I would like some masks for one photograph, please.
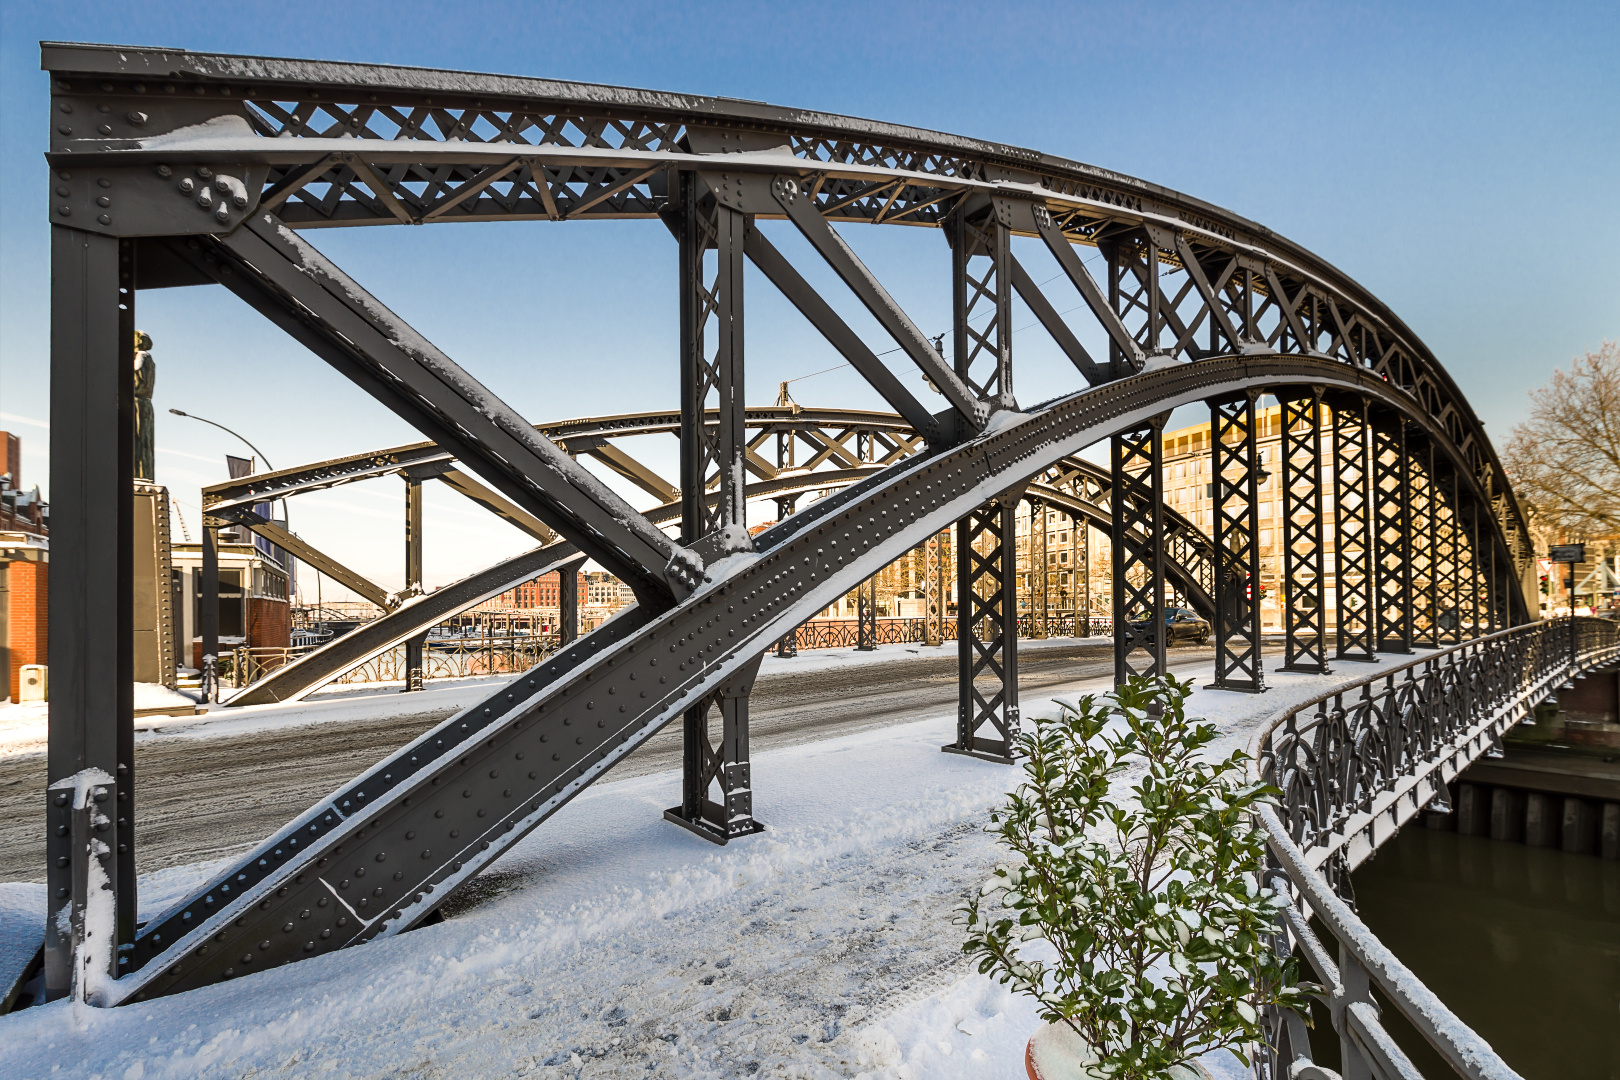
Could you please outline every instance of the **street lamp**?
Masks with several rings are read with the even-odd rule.
[[[219,423],[171,407],[168,411],[172,414],[184,418],[194,419],[224,431],[241,441],[251,449],[257,457],[263,460],[270,471],[274,471],[274,467],[266,455],[247,439],[239,433]],[[285,496],[281,500],[283,507],[283,518],[284,526],[290,534],[290,513]],[[319,577],[317,573],[317,584],[319,584]]]
[[[169,408],[169,412],[180,417],[194,419],[225,431],[242,442],[254,451],[255,455],[264,460],[269,470],[274,471],[274,466],[268,460],[267,456],[243,436],[219,423],[191,414],[175,408]]]

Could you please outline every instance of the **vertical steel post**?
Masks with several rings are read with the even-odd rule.
[[[1016,495],[1009,495],[976,509],[957,525],[956,543],[958,594],[957,632],[959,665],[959,709],[956,741],[941,749],[1010,764],[1020,721],[1017,687]]]
[[[1437,645],[1434,537],[1436,506],[1432,445],[1426,437],[1419,435],[1408,439],[1407,451],[1408,469],[1408,563],[1411,582],[1410,632],[1413,643],[1432,647]]]
[[[422,589],[423,520],[422,485],[420,480],[407,476],[405,480],[406,486],[405,563],[405,596],[418,595]],[[405,647],[406,654],[403,692],[423,690],[426,632],[407,640]]]
[[[1112,600],[1116,685],[1121,685],[1131,676],[1159,677],[1167,673],[1166,659],[1163,494],[1163,429],[1168,414],[1157,416],[1146,427],[1114,436],[1111,441],[1111,508]]]
[[[1373,490],[1373,569],[1376,581],[1376,639],[1379,652],[1406,653],[1412,652],[1412,577],[1410,533],[1411,511],[1411,485],[1404,419],[1397,414],[1381,411],[1371,422]]]
[[[1045,504],[1039,500],[1031,500],[1030,505],[1031,530],[1028,551],[1028,560],[1030,569],[1032,624],[1032,636],[1037,639],[1044,639],[1050,636],[1049,615],[1049,585],[1047,563],[1047,541],[1049,512]]]
[[[1372,472],[1369,463],[1367,402],[1362,397],[1344,397],[1333,401],[1334,550],[1336,606],[1336,660],[1376,662],[1376,577],[1373,566]]]
[[[120,945],[133,944],[135,928],[133,721],[133,387],[135,272],[133,242],[51,227],[51,361],[52,585],[49,598],[48,643],[52,683],[48,717],[45,983],[48,1000],[74,994],[97,1004],[107,981],[119,975]]]
[[[1260,596],[1262,584],[1258,524],[1259,498],[1259,469],[1256,406],[1259,390],[1252,390],[1241,399],[1211,402],[1211,462],[1214,487],[1215,605],[1215,678],[1210,688],[1255,692],[1264,691],[1260,631]],[[1168,636],[1168,628],[1160,624],[1159,636]]]
[[[1083,575],[1081,596],[1076,605],[1076,618],[1081,624],[1078,636],[1087,637],[1091,635],[1092,594],[1091,583],[1090,537],[1091,529],[1088,519],[1083,518],[1075,519],[1071,517],[1071,536],[1078,535],[1081,539],[1080,555]]]
[[[876,575],[868,578],[857,586],[857,651],[873,651],[877,648],[876,599]]]
[[[681,542],[686,545],[721,530],[739,533],[746,528],[745,487],[744,238],[748,217],[713,199],[697,173],[680,172],[678,183],[679,223],[679,303],[681,375]],[[666,817],[718,843],[763,828],[751,818],[751,788],[747,787],[747,696],[722,692],[715,700],[723,715],[720,746],[710,743],[708,700],[687,710],[683,719],[683,787],[681,804],[665,812]],[[709,799],[709,787],[718,782],[723,801]],[[711,403],[716,415],[712,426],[707,418]],[[708,505],[711,482],[715,490],[714,505]],[[726,757],[741,747],[744,758]],[[708,254],[715,251],[711,277]]]
[[[1322,387],[1313,387],[1309,396],[1286,396],[1281,399],[1281,476],[1285,606],[1285,657],[1283,670],[1319,673],[1328,672],[1325,644],[1325,590],[1324,487],[1322,433]]]
[[[924,621],[924,645],[938,646],[943,644],[944,586],[944,534],[935,534],[926,541],[924,547],[924,592],[925,598]]]
[[[578,569],[573,566],[566,566],[558,570],[559,624],[559,644],[564,647],[576,640],[579,634],[579,618]]]

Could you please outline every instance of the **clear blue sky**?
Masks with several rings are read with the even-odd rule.
[[[0,19],[0,424],[25,438],[24,481],[46,483],[48,307],[45,204],[46,78],[37,68],[40,38],[472,69],[726,95],[890,120],[1032,147],[1147,178],[1242,213],[1309,247],[1388,302],[1450,369],[1498,440],[1518,418],[1525,393],[1570,359],[1620,332],[1620,4],[1127,4],[869,5],[350,3],[247,5],[4,2]],[[673,406],[676,387],[674,244],[659,224],[497,224],[322,231],[311,239],[422,331],[533,419]],[[222,456],[241,447],[217,431],[166,415],[173,405],[238,428],[282,466],[416,439],[413,432],[234,299],[213,288],[142,294],[137,321],[156,338],[159,470],[196,530],[197,486],[225,478]],[[294,502],[294,529],[390,586],[401,583],[401,484],[391,479]],[[845,233],[929,334],[948,328],[947,248],[932,230],[855,229]],[[749,279],[750,402],[772,401],[777,383],[838,362],[765,282]],[[526,545],[516,532],[436,490],[429,498],[427,577],[435,585]],[[1030,402],[1077,386],[1039,329],[1016,337],[1017,392]],[[794,385],[804,404],[878,404],[846,368]]]

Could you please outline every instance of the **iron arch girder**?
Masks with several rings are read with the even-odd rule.
[[[724,155],[726,169],[814,173],[830,192],[846,183],[884,191],[898,180],[918,197],[891,213],[888,199],[839,196],[852,219],[937,226],[952,200],[971,190],[1045,200],[1062,217],[1070,242],[1091,243],[1101,222],[1150,227],[1267,268],[1262,294],[1279,278],[1294,282],[1291,307],[1304,298],[1323,309],[1308,327],[1289,320],[1353,364],[1375,367],[1410,389],[1455,430],[1456,442],[1491,474],[1493,493],[1510,494],[1500,463],[1454,382],[1405,324],[1355,281],[1294,243],[1218,206],[1131,177],[1025,149],[891,124],[732,100],[501,76],[109,46],[42,43],[42,67],[53,73],[55,99],[87,116],[104,104],[107,122],[100,131],[61,123],[53,132],[49,164],[76,173],[69,185],[95,183],[94,171],[131,165],[144,176],[164,157],[183,164],[215,164],[235,148],[261,160],[283,155],[301,176],[323,160],[346,171],[339,188],[432,158],[466,172],[456,192],[444,191],[444,166],[428,179],[437,209],[461,197],[462,208],[490,211],[467,219],[561,217],[548,183],[564,186],[562,173],[540,185],[534,212],[525,214],[489,187],[517,156],[536,161],[545,154],[571,156],[591,189],[577,210],[624,216],[653,216],[659,205],[605,197],[628,176],[646,179],[646,199],[664,199],[662,173],[647,162],[660,153],[671,167],[712,168],[718,155],[678,155],[687,128],[750,133],[749,146],[780,140],[789,150]],[[368,194],[361,218],[295,224],[398,223],[400,209],[379,194]],[[456,120],[452,130],[386,120],[389,110],[420,108],[431,95],[434,115]],[[121,193],[119,217],[81,213],[77,227],[117,233],[125,218]],[[248,193],[248,210],[262,197],[271,205],[288,193],[284,176]],[[211,95],[157,98],[146,91],[175,80]],[[310,115],[326,109],[335,122],[312,138],[303,132]],[[265,111],[268,102],[292,98],[305,103],[277,120]],[[1511,507],[1523,551],[1528,549],[1528,531]],[[392,180],[394,203],[417,196]],[[164,144],[164,134],[182,130],[184,145]],[[1359,326],[1376,335],[1371,343],[1353,340]]]
[[[529,673],[425,734],[295,820],[259,848],[149,925],[132,952],[132,972],[118,982],[123,1001],[139,1000],[218,981],[242,954],[270,966],[403,931],[686,708],[739,671],[798,623],[990,497],[1032,480],[1042,469],[1117,431],[1128,430],[1169,409],[1251,386],[1301,382],[1377,391],[1349,368],[1299,358],[1244,358],[1159,369],[1060,400],[1018,423],[952,450],[917,455],[806,509],[756,537],[759,552],[727,563],[727,573],[661,615],[631,609]],[[319,908],[334,937],[308,949],[280,930],[284,909],[316,909],[316,899],[340,894],[321,874],[331,859],[362,867],[388,859],[412,880],[381,884],[373,917]],[[470,836],[415,859],[407,831],[431,827],[438,808],[466,823]],[[534,750],[529,778],[511,762],[511,753]],[[471,808],[496,812],[474,819]]]
[[[431,627],[536,576],[558,568],[565,560],[582,561],[575,549],[560,542],[529,551],[475,573],[427,595],[432,601],[418,600],[362,626],[275,670],[225,702],[229,707],[298,700],[336,678]],[[749,499],[836,489],[880,474],[881,467],[871,465],[823,473],[792,475],[748,485]],[[1194,606],[1208,619],[1214,610],[1208,595],[1208,552],[1206,548],[1193,550],[1202,563],[1169,557],[1167,564]],[[1027,492],[1105,529],[1111,520],[1109,510],[1057,487],[1033,482]],[[677,500],[649,510],[645,516],[656,525],[677,522],[682,508]],[[1140,547],[1144,539],[1132,533],[1127,542]]]

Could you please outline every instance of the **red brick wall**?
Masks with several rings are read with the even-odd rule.
[[[285,648],[290,646],[290,606],[287,602],[258,598],[248,598],[247,603],[247,646],[252,647],[274,647]]]
[[[9,625],[10,665],[9,694],[12,701],[18,700],[20,688],[20,668],[25,664],[47,664],[48,594],[49,565],[43,562],[15,561],[9,564]]]

